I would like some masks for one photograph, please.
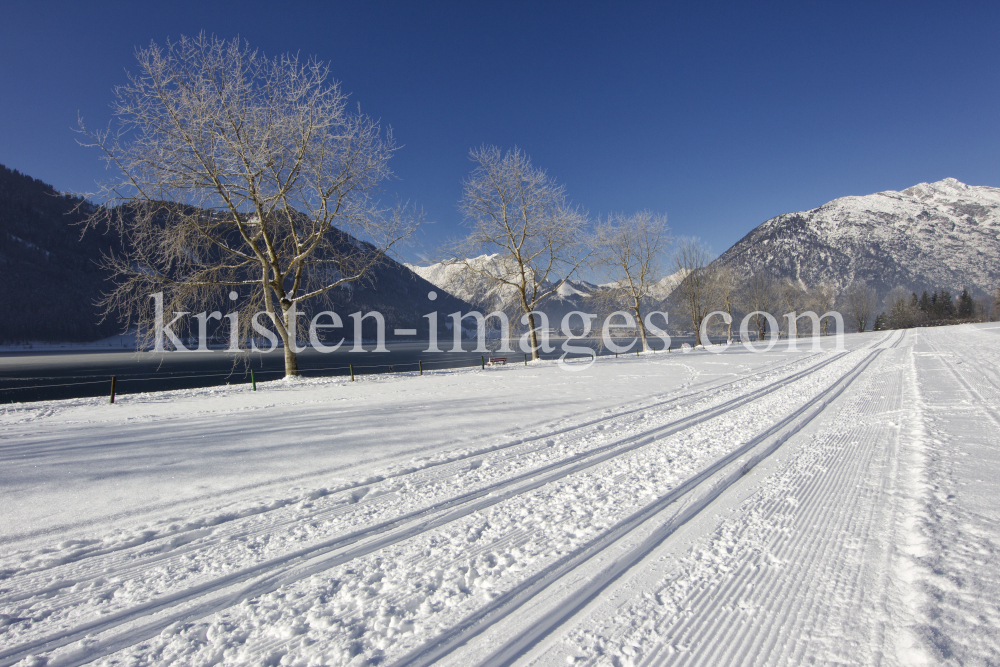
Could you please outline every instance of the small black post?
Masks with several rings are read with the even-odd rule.
[[[250,372],[251,375],[252,391],[256,391],[256,386],[255,377],[253,369],[251,369]]]
[[[640,349],[637,345],[636,349],[637,357],[641,356],[640,355]]]
[[[485,368],[485,357],[483,356],[481,356],[481,365],[483,371]]]
[[[112,376],[111,380],[110,403],[114,404],[115,400],[116,386],[116,377]]]
[[[353,364],[349,364],[350,374],[351,380],[352,382],[355,381],[353,368]]]
[[[418,363],[419,373],[422,377],[423,372],[422,365],[422,361],[418,359]]]
[[[526,367],[527,365],[527,354],[524,354],[524,363]]]

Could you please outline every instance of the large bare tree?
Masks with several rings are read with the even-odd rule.
[[[758,340],[763,340],[768,330],[768,322],[767,315],[778,316],[775,312],[781,306],[783,297],[778,280],[766,268],[759,268],[750,274],[743,284],[738,294],[738,299],[740,310],[747,314],[752,314],[750,320],[758,330]],[[778,331],[771,334],[776,336]]]
[[[153,336],[155,314],[149,294],[162,292],[162,310],[186,312],[227,302],[226,295],[238,296],[241,339],[251,335],[251,315],[263,307],[284,344],[286,375],[298,375],[296,339],[304,339],[295,321],[298,307],[310,299],[326,300],[334,288],[364,278],[416,225],[401,207],[379,204],[379,184],[390,175],[388,163],[395,149],[391,131],[383,131],[378,121],[347,109],[347,98],[324,62],[289,55],[267,58],[238,40],[225,41],[203,35],[137,50],[138,71],[129,75],[127,84],[116,88],[113,106],[116,123],[96,132],[83,131],[117,175],[96,194],[105,200],[88,225],[108,224],[121,233],[125,254],[106,258],[115,275],[116,286],[103,303],[108,310],[117,310],[147,335]]]
[[[454,261],[462,263],[467,272],[498,288],[512,290],[520,313],[526,316],[533,360],[539,358],[536,317],[532,313],[544,299],[554,293],[579,267],[586,255],[583,242],[587,216],[567,201],[564,186],[559,185],[541,169],[533,166],[529,157],[517,148],[503,152],[495,146],[484,146],[470,151],[470,158],[475,166],[465,182],[460,207],[470,231],[468,237],[448,249]],[[487,263],[471,259],[482,254],[494,255]]]
[[[736,271],[730,266],[719,265],[715,267],[713,276],[714,284],[713,289],[719,309],[729,315],[730,320],[726,324],[727,344],[731,344],[733,339],[733,322],[735,318],[734,311],[737,306],[739,286]]]
[[[837,293],[836,287],[830,282],[820,282],[808,291],[808,304],[810,308],[820,316],[828,312],[832,311],[836,303]],[[821,335],[825,336],[828,332],[828,327],[830,318],[826,317],[821,320]]]
[[[641,211],[631,215],[613,214],[598,223],[592,240],[594,261],[600,273],[610,281],[610,288],[599,296],[612,310],[627,309],[635,316],[643,351],[649,351],[646,329],[643,319],[643,311],[658,284],[657,279],[662,272],[665,252],[670,242],[665,215],[658,215],[648,211]]]
[[[875,291],[864,280],[856,280],[847,287],[844,297],[849,314],[858,332],[864,332],[875,313],[877,305],[877,297]]]
[[[696,337],[696,346],[704,344],[701,338],[701,325],[706,315],[713,310],[717,300],[715,275],[709,250],[698,239],[687,239],[679,243],[674,255],[674,268],[683,278],[676,289],[675,294],[690,318]]]

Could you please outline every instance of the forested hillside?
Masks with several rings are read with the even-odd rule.
[[[107,288],[106,273],[97,263],[102,253],[114,249],[117,240],[92,231],[82,238],[78,223],[87,215],[89,204],[79,207],[80,199],[67,195],[62,195],[50,185],[0,165],[0,269],[3,275],[3,287],[0,291],[0,343],[24,341],[88,341],[119,333],[118,321],[107,320],[100,322],[101,310],[95,303]]]
[[[93,209],[91,204],[74,197],[60,194],[51,185],[0,165],[0,269],[5,277],[0,295],[0,344],[27,341],[78,342],[91,341],[122,332],[126,324],[111,317],[101,322],[102,308],[96,304],[102,293],[111,289],[107,271],[98,264],[102,254],[117,249],[120,240],[92,229],[82,236],[80,223]],[[308,310],[332,307],[343,316],[355,311],[380,311],[390,332],[396,327],[417,329],[426,338],[427,323],[422,314],[436,309],[446,313],[473,310],[471,305],[439,288],[438,300],[430,302],[426,295],[436,287],[387,256],[363,280],[331,290],[324,304],[311,304]],[[448,320],[443,316],[438,320],[440,336],[448,335]],[[365,321],[365,337],[374,337],[374,322]],[[344,243],[359,243],[352,236],[339,232]],[[221,292],[218,307],[225,310],[230,304]],[[350,338],[351,322],[348,318],[347,334]]]

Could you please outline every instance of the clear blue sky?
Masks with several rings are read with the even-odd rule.
[[[293,51],[331,61],[333,73],[364,111],[392,126],[403,148],[392,161],[397,178],[388,189],[424,207],[428,222],[419,240],[431,253],[445,237],[462,233],[457,208],[469,148],[483,143],[520,147],[568,189],[571,198],[595,215],[646,208],[666,213],[675,235],[700,236],[718,254],[766,219],[782,213],[813,208],[839,196],[898,189],[951,176],[970,184],[1000,186],[1000,2],[583,3],[185,2],[1,2],[0,18],[0,162],[68,191],[90,191],[104,170],[95,151],[78,147],[73,130],[78,112],[91,127],[108,123],[112,89],[134,65],[134,48],[203,30],[225,39],[238,35],[269,55]]]

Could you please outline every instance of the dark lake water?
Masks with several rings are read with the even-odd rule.
[[[112,375],[116,378],[116,394],[123,394],[249,383],[251,368],[257,381],[280,379],[284,374],[284,357],[281,348],[269,353],[252,353],[234,362],[234,355],[221,349],[204,352],[170,352],[162,353],[108,350],[69,349],[56,351],[21,351],[0,353],[0,403],[6,403],[109,395]],[[333,353],[321,353],[311,348],[298,355],[300,374],[305,377],[349,375],[352,364],[356,375],[397,372],[417,372],[420,364],[427,370],[480,366],[484,355],[474,351],[476,340],[464,342],[465,352],[426,353],[427,342],[387,343],[388,352],[373,352],[374,345],[365,344],[366,352],[350,352],[349,343]],[[599,355],[615,354],[599,347],[595,341],[575,340],[570,345],[591,347]],[[546,359],[560,358],[562,340],[552,339],[557,351],[541,355]],[[677,349],[685,342],[693,345],[693,337],[673,337],[670,347]],[[524,353],[517,351],[505,354],[509,363],[523,363]],[[663,351],[663,342],[657,339],[649,341],[656,351]],[[441,350],[450,349],[451,341],[438,343]],[[570,359],[586,355],[569,354]]]

